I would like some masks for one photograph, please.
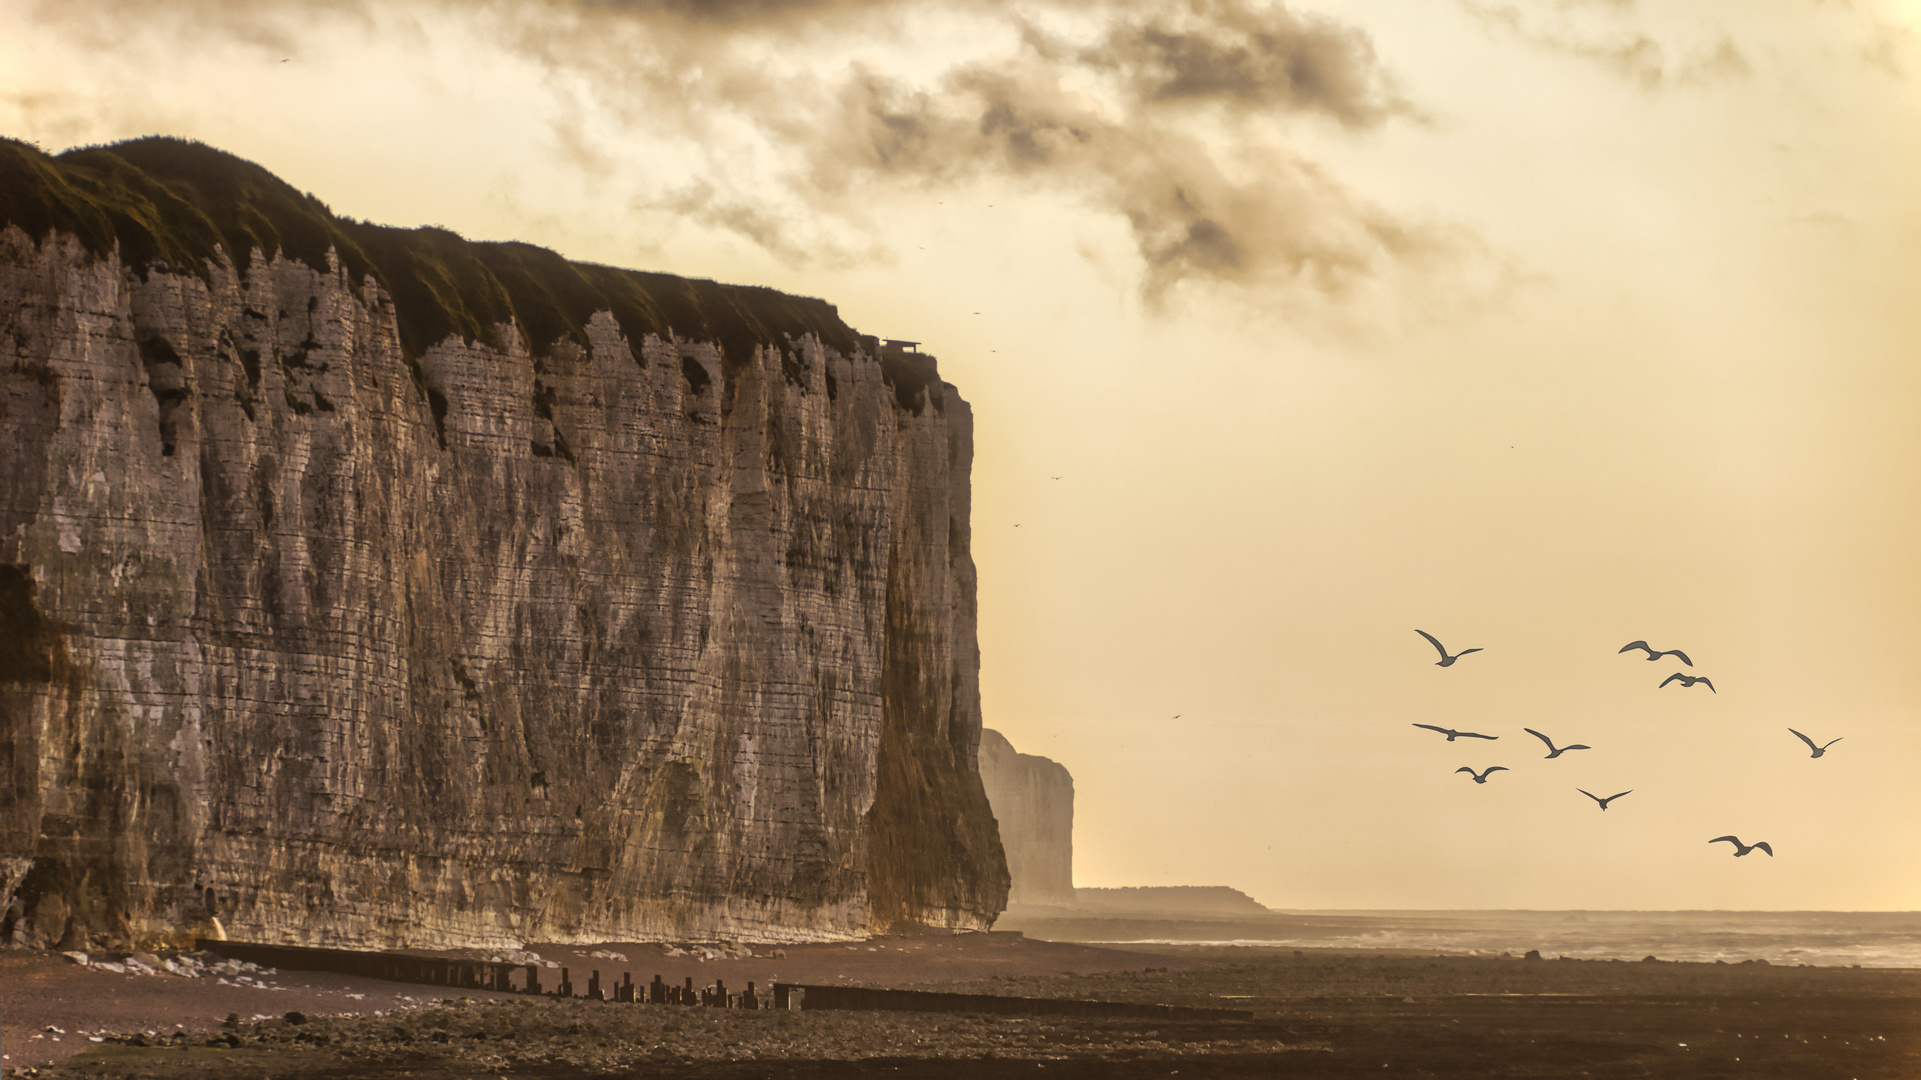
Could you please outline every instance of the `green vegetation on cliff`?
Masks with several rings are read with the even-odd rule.
[[[645,334],[719,342],[730,366],[745,363],[757,345],[780,346],[809,333],[846,354],[857,350],[857,338],[827,302],[756,288],[568,261],[553,251],[522,243],[475,243],[439,227],[404,229],[342,219],[314,196],[302,194],[258,165],[199,143],[164,137],[150,137],[50,156],[22,142],[0,138],[0,228],[15,224],[38,242],[54,230],[72,234],[103,258],[118,248],[123,264],[140,271],[157,266],[206,276],[219,248],[245,273],[253,249],[325,268],[331,249],[357,286],[370,273],[394,300],[403,349],[413,357],[451,334],[501,347],[495,328],[514,321],[537,353],[566,338],[585,345],[584,326],[596,311],[611,311],[638,356]]]

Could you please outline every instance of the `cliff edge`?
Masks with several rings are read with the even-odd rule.
[[[345,221],[251,163],[178,139],[147,139],[53,156],[0,140],[0,912],[0,931],[32,942],[151,941],[203,932],[280,943],[431,947],[644,938],[835,939],[906,923],[984,928],[1005,905],[1007,872],[976,764],[980,725],[970,524],[971,411],[928,357],[858,336],[821,300],[570,262],[544,249]]]

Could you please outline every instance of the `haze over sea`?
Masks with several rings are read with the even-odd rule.
[[[1639,960],[1650,955],[1669,961],[1729,962],[1764,960],[1770,963],[1921,969],[1921,912],[1563,911],[1488,910],[1408,911],[1276,911],[1272,917],[1225,921],[1191,920],[1161,922],[1158,935],[1143,920],[1125,923],[1127,943],[1398,950],[1432,953],[1517,956],[1535,948],[1546,958]],[[1082,935],[1095,928],[1083,922]]]

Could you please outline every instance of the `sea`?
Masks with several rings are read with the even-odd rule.
[[[1728,962],[1764,960],[1771,964],[1921,969],[1921,912],[1573,911],[1481,910],[1409,911],[1275,911],[1272,915],[1229,919],[1073,919],[1072,937],[1045,936],[1094,943],[1355,949],[1463,955],[1519,955],[1535,949],[1547,958],[1640,960],[1648,956],[1671,961]]]

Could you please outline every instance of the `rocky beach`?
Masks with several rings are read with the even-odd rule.
[[[1653,1077],[1909,1078],[1921,1071],[1921,971],[1726,963],[1504,958],[1345,950],[1202,946],[1098,947],[1031,940],[1017,934],[932,932],[845,944],[688,951],[673,957],[657,943],[537,950],[545,962],[566,963],[579,981],[587,970],[745,987],[749,981],[934,988],[995,995],[1234,1007],[1252,1011],[1252,1020],[1180,1021],[960,1014],[745,1010],[638,1005],[468,992],[290,971],[192,978],[115,973],[46,954],[0,956],[8,1063],[25,1075],[50,1078],[501,1077],[1167,1076]]]

